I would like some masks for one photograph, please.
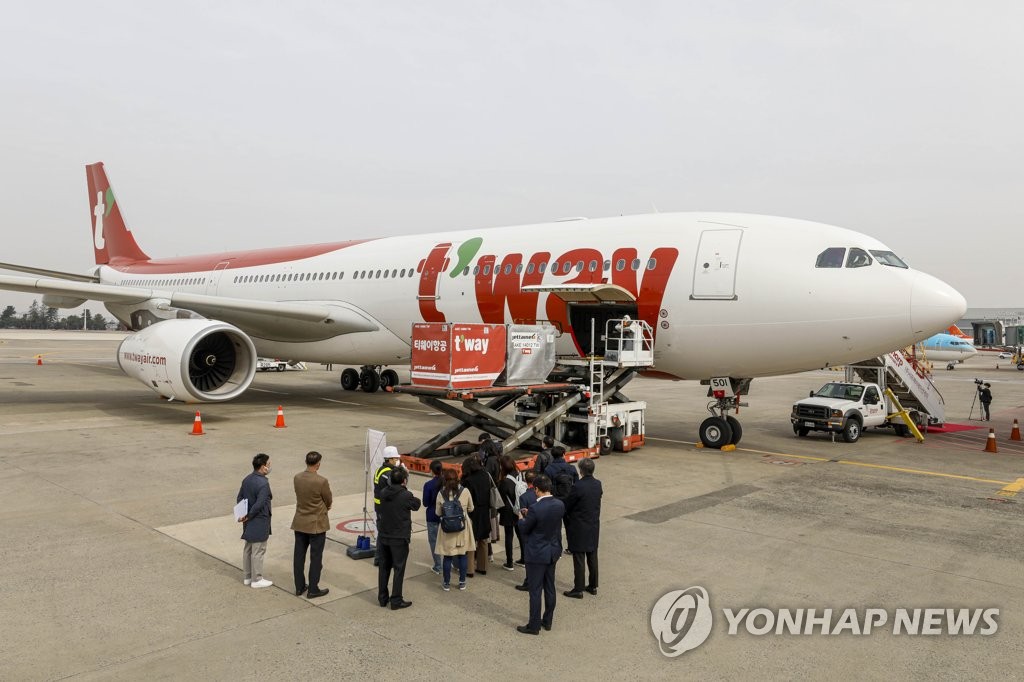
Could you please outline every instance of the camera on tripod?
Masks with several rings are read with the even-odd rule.
[[[982,390],[982,387],[985,382],[985,380],[984,379],[974,378],[974,380],[973,380],[976,385],[977,390]]]

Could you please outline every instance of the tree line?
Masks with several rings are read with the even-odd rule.
[[[83,326],[89,330],[106,330],[109,323],[116,323],[116,320],[111,320],[99,313],[91,314],[86,309],[83,320],[83,315],[73,315],[61,316],[56,308],[41,305],[34,299],[27,312],[19,313],[13,305],[7,305],[0,314],[0,328],[66,330],[82,330]]]

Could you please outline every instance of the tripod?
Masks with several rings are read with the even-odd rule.
[[[982,390],[982,384],[977,384],[969,415],[969,421],[973,421],[973,413],[976,403],[978,402],[979,396]],[[989,420],[984,402],[979,409],[979,421],[984,421]]]

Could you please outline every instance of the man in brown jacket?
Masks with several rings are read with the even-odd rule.
[[[320,453],[312,451],[305,456],[306,470],[294,476],[294,486],[296,498],[296,509],[291,528],[295,534],[294,559],[294,575],[297,595],[307,594],[307,598],[311,599],[328,594],[329,590],[318,588],[322,567],[322,559],[326,538],[326,533],[329,527],[328,513],[333,501],[328,480],[318,474],[322,457]],[[310,566],[308,587],[305,579],[304,569],[307,547],[310,551]]]

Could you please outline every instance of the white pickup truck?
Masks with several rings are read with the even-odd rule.
[[[829,382],[816,392],[811,392],[809,397],[794,404],[791,413],[791,422],[795,434],[803,438],[811,431],[827,431],[841,434],[846,442],[852,443],[858,440],[864,428],[890,426],[888,415],[896,411],[877,384],[869,383]],[[896,435],[905,436],[910,432],[904,423],[892,423]]]

